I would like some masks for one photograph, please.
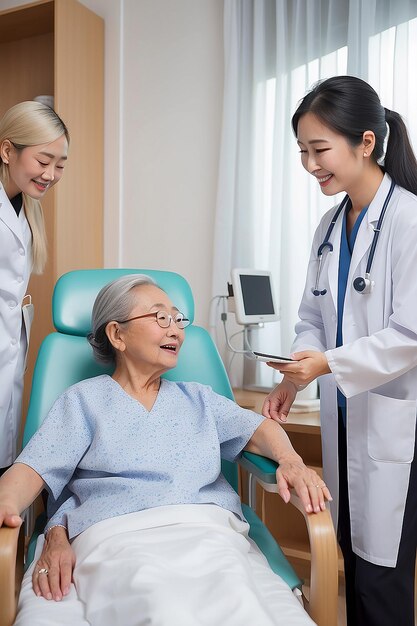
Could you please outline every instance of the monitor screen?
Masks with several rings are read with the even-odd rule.
[[[232,272],[232,281],[235,304],[236,320],[241,324],[257,324],[269,321],[274,321],[278,320],[277,310],[275,305],[270,272],[259,270],[234,269]]]

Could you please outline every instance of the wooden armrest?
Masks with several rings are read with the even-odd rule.
[[[295,491],[291,489],[291,496],[290,503],[297,508],[304,518],[308,532],[311,557],[310,592],[309,600],[304,598],[307,610],[312,619],[320,626],[335,626],[337,622],[338,587],[338,552],[335,532],[329,509],[318,513],[307,514]],[[265,492],[277,493],[276,476],[277,465],[274,461],[252,453],[244,452],[239,463],[245,470],[256,477],[257,482],[262,488],[262,513],[261,518],[264,524],[268,525],[265,516],[264,500]]]
[[[338,554],[336,537],[330,511],[326,510],[315,514],[307,514],[299,498],[295,493],[291,493],[290,501],[303,515],[307,526],[310,544],[311,559],[310,596],[307,607],[310,617],[320,626],[334,626],[337,622],[338,586]]]
[[[0,622],[0,626],[12,626],[16,615],[17,603],[23,572],[24,533],[22,527],[16,528],[0,527],[0,595],[1,601]]]

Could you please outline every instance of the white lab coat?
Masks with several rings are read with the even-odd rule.
[[[319,289],[327,288],[327,295],[315,297],[311,292],[316,280],[318,250],[335,210],[331,210],[323,217],[314,237],[305,290],[299,311],[300,321],[296,326],[297,336],[292,350],[317,349],[326,353],[332,373],[320,378],[321,419],[324,477],[334,498],[332,514],[337,527],[338,495],[338,430],[337,385],[347,398],[347,434],[348,478],[353,552],[375,564],[392,567],[396,565],[415,439],[417,394],[417,197],[396,185],[384,219],[371,270],[371,277],[375,284],[370,295],[356,293],[352,285],[354,278],[364,275],[373,233],[391,182],[386,174],[358,230],[350,266],[343,317],[343,346],[335,349],[337,322],[337,300],[339,253],[343,213],[339,216],[330,239],[334,247],[333,253],[324,253]]]
[[[11,464],[16,456],[16,446],[20,423],[23,386],[23,374],[27,345],[26,330],[22,320],[22,301],[25,295],[31,270],[31,231],[23,207],[18,217],[0,182],[0,381],[0,468]]]

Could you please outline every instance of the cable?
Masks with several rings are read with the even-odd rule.
[[[232,334],[229,339],[230,341],[235,337],[240,334],[243,334],[244,333],[244,329],[240,330]]]
[[[220,317],[223,327],[225,342],[228,349],[235,354],[242,354],[247,358],[253,358],[253,353],[248,336],[249,326],[245,324],[243,329],[232,334],[229,339],[227,328],[227,324],[226,324],[228,316],[227,305],[227,299],[232,296],[219,295],[213,297],[210,302],[209,313],[210,311],[210,318],[214,301],[217,301],[217,311],[221,304],[223,309]],[[231,339],[243,333],[243,350],[236,348],[231,344]],[[217,323],[211,323],[209,327],[217,343]],[[255,325],[259,328],[263,327],[263,323]]]
[[[209,305],[209,322],[208,329],[212,337],[216,344],[218,343],[217,329],[217,325],[216,321],[219,316],[218,311],[220,305],[222,301],[228,297],[224,295],[218,295],[211,298]],[[213,314],[213,305],[217,300],[216,310]]]
[[[249,351],[245,349],[243,350],[236,349],[235,347],[231,345],[227,332],[226,323],[226,319],[222,318],[225,339],[227,346],[233,353],[238,354],[247,354]]]
[[[247,335],[248,327],[245,325],[244,329],[235,333],[229,338],[227,332],[226,322],[227,318],[227,314],[223,312],[221,318],[223,325],[225,339],[227,347],[235,354],[242,354],[249,358],[253,358],[252,349],[249,342]],[[230,342],[233,338],[239,334],[243,334],[244,338],[244,349],[242,350],[235,348]]]

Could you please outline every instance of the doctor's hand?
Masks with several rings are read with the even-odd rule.
[[[49,600],[53,599],[58,602],[69,593],[72,578],[72,574],[75,563],[75,555],[69,542],[66,529],[59,526],[54,526],[48,532],[45,541],[42,553],[35,566],[32,577],[33,590],[37,596],[42,596]]]
[[[262,410],[262,415],[267,418],[270,418],[278,422],[286,422],[288,413],[294,401],[297,391],[297,386],[288,379],[286,375],[284,378],[272,391],[265,399]]]
[[[318,377],[325,374],[331,373],[327,359],[323,352],[310,350],[295,353],[290,357],[296,361],[284,364],[278,363],[268,363],[268,365],[278,370],[285,375],[285,379],[291,382],[298,388],[307,385]]]

